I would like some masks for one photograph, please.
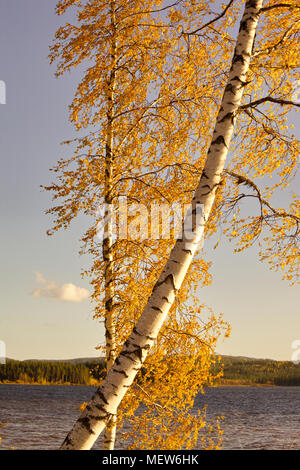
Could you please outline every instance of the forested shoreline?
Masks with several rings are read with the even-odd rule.
[[[285,386],[300,386],[300,364],[295,364],[290,361],[278,361],[266,359],[240,359],[233,357],[228,357],[222,357],[217,369],[223,368],[223,376],[218,382],[219,385],[262,385]]]
[[[58,385],[97,385],[99,376],[103,367],[103,363],[99,362],[90,362],[78,363],[54,361],[43,361],[35,360],[23,361],[7,360],[5,365],[0,366],[0,383],[38,384],[43,385],[53,384]]]
[[[0,367],[0,383],[32,384],[47,385],[51,384],[56,385],[97,385],[105,366],[104,360],[77,363],[71,362],[33,360],[27,361],[17,361],[8,359],[6,363]],[[262,385],[285,386],[300,386],[300,364],[296,365],[289,361],[278,361],[261,359],[242,359],[223,356],[214,369],[216,373],[223,369],[223,376],[216,382],[215,386],[230,385]]]

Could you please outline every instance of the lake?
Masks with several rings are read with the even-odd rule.
[[[224,432],[222,449],[300,449],[300,387],[218,387],[207,389],[204,395],[199,394],[195,401],[195,409],[207,405],[207,418],[223,415],[224,419],[221,426]],[[0,384],[0,422],[8,421],[7,427],[0,431],[2,438],[0,450],[13,448],[18,449],[57,449],[76,419],[79,413],[78,408],[81,404],[91,398],[94,387],[80,386],[64,386],[12,385]],[[94,445],[94,449],[101,449],[101,440]]]

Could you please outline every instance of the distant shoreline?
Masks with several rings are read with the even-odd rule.
[[[0,367],[0,383],[28,385],[60,385],[69,386],[73,385],[98,386],[105,374],[105,360],[92,361],[88,358],[77,358],[79,359],[69,360],[73,362],[63,362],[57,361],[53,362],[32,360],[20,362],[9,359],[3,367]],[[300,386],[300,364],[293,363],[289,361],[258,360],[228,356],[220,356],[212,364],[211,369],[212,377],[214,377],[211,387],[253,387],[286,386],[291,387],[296,386]]]
[[[274,387],[278,388],[279,387],[292,387],[295,385],[277,385],[269,383],[261,383],[263,384],[258,383],[235,381],[228,379],[229,380],[224,380],[220,383],[207,386],[204,386],[204,388],[210,388],[233,387]],[[97,384],[92,384],[58,383],[44,383],[32,382],[34,383],[26,382],[21,382],[0,382],[0,386],[3,385],[21,385],[44,386],[74,386],[97,387]]]
[[[9,381],[5,382],[0,382],[0,386],[3,385],[25,385],[44,386],[81,386],[92,387],[96,387],[99,385],[92,384],[88,384],[68,383],[70,382],[64,383],[49,383],[29,382],[23,382],[17,381],[15,382]]]
[[[223,379],[218,383],[210,386],[210,388],[229,387],[278,387],[282,385],[277,385],[270,383],[258,383],[247,381],[237,381],[230,379]],[[283,385],[281,386],[285,386],[287,385]]]

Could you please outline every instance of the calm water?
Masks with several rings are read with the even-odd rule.
[[[195,409],[206,404],[208,417],[224,415],[222,427],[223,431],[223,449],[300,449],[300,387],[220,387],[208,389],[205,395],[199,395],[196,400]],[[0,422],[8,421],[7,427],[0,431],[3,438],[0,449],[8,449],[12,447],[16,449],[57,449],[74,422],[78,415],[78,407],[85,401],[89,401],[93,392],[93,388],[84,386],[40,386],[4,385],[0,384]],[[94,448],[102,448],[99,442]]]

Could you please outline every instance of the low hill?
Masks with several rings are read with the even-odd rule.
[[[75,364],[88,363],[100,361],[102,361],[105,359],[102,357],[86,357],[84,358],[64,359],[28,359],[21,361],[17,361],[20,362],[51,362],[56,363],[54,362],[65,363]]]
[[[102,377],[105,364],[105,358],[86,357],[63,360],[34,360],[16,361],[11,359],[7,359],[6,364],[0,366],[0,382],[20,383],[59,384],[71,384],[96,385],[100,377]],[[300,386],[300,364],[296,365],[290,361],[277,361],[269,359],[263,359],[251,358],[240,356],[229,356],[223,355],[213,368],[213,372],[218,373],[222,371],[222,378],[218,380],[218,385],[260,385],[264,384],[271,385]]]
[[[260,385],[265,384],[269,385],[300,386],[300,364],[295,364],[290,361],[277,361],[269,359],[259,359],[229,356],[221,356],[220,362],[215,367],[215,371],[223,370],[223,376],[219,383],[222,384],[253,384]]]

